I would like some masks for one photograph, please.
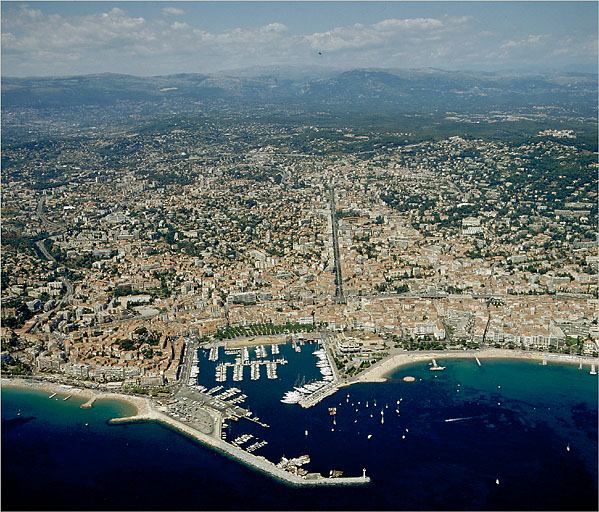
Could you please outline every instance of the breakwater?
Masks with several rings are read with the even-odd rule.
[[[109,421],[110,424],[116,424],[145,421],[158,421],[214,449],[239,461],[248,466],[264,473],[275,479],[290,485],[302,487],[307,486],[349,486],[370,484],[370,476],[326,478],[319,473],[309,473],[304,476],[296,475],[280,468],[264,457],[251,454],[220,439],[203,433],[166,415],[153,410],[149,413],[120,418],[114,418]]]

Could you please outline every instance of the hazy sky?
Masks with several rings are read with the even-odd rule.
[[[549,70],[597,72],[597,33],[598,5],[596,1],[578,2],[245,2],[22,2],[2,1],[2,73],[7,76],[66,75],[111,72],[145,75],[196,72],[209,72],[260,65],[319,65],[337,68],[376,67],[410,68],[435,67],[451,70]]]

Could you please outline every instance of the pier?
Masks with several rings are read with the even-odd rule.
[[[333,394],[337,391],[338,387],[335,383],[331,383],[324,386],[313,393],[307,396],[300,399],[298,403],[303,408],[308,408],[314,406],[325,398]]]
[[[483,366],[482,365],[478,357],[476,356],[475,355],[475,359],[479,367]]]

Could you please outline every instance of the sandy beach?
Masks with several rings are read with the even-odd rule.
[[[145,414],[152,410],[150,400],[146,398],[86,388],[82,388],[74,386],[68,387],[64,387],[70,385],[19,378],[2,378],[2,386],[41,390],[50,393],[58,393],[88,399],[85,403],[80,406],[83,408],[91,407],[96,400],[108,399],[125,402],[132,406],[136,409],[136,415]]]
[[[476,365],[475,357],[481,360],[490,358],[540,360],[546,359],[549,365],[552,362],[579,364],[581,362],[586,365],[599,364],[599,359],[595,358],[548,353],[492,348],[473,351],[437,351],[407,352],[394,355],[384,359],[371,366],[358,376],[342,385],[349,385],[362,382],[384,382],[388,373],[402,366],[421,361],[429,361],[433,359],[442,359],[471,358]]]

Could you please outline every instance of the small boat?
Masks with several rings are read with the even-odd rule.
[[[496,484],[499,485],[499,479],[496,479]]]
[[[569,453],[570,450],[570,447],[569,442],[566,448],[566,449]]]
[[[308,436],[308,430],[305,430],[305,436]]]
[[[372,434],[369,434],[367,437],[368,441],[369,440],[372,438]]]

